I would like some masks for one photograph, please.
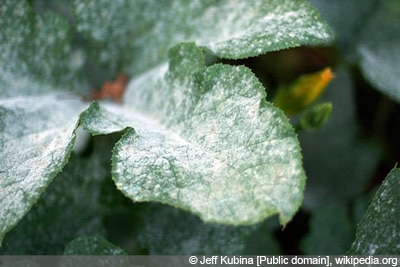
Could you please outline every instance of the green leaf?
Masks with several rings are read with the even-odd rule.
[[[112,174],[118,188],[135,201],[155,201],[167,204],[193,212],[206,221],[239,225],[256,223],[273,214],[279,214],[281,223],[286,224],[297,210],[301,202],[305,178],[301,161],[300,149],[293,129],[282,112],[265,101],[264,88],[247,68],[229,66],[220,64],[205,68],[201,51],[194,44],[183,44],[172,49],[170,53],[171,64],[167,73],[165,67],[157,72],[143,75],[132,81],[125,96],[125,106],[93,105],[82,116],[82,125],[95,134],[111,132],[130,126],[121,139],[114,148]],[[103,125],[110,125],[109,129],[105,129]]]
[[[331,37],[329,29],[312,6],[307,1],[299,0],[230,1],[134,1],[123,0],[110,2],[106,0],[98,1],[89,0],[81,1],[75,0],[73,7],[77,23],[77,30],[90,40],[94,45],[101,62],[113,65],[124,64],[131,74],[140,73],[166,61],[168,49],[179,42],[194,42],[198,45],[204,47],[211,53],[220,57],[236,59],[259,55],[271,51],[303,45],[309,45],[326,43]],[[119,51],[128,51],[128,57]]]
[[[47,95],[9,98],[4,100],[0,100],[0,171],[1,175],[0,184],[0,242],[3,238],[5,233],[9,231],[29,210],[52,180],[59,173],[66,163],[73,146],[75,135],[75,130],[80,112],[85,108],[86,104],[77,99],[65,94],[49,94]]]
[[[254,229],[253,225],[249,227],[239,226],[230,226],[218,224],[206,223],[202,222],[199,218],[187,212],[163,205],[148,204],[141,209],[139,218],[140,222],[138,232],[137,240],[138,244],[147,250],[151,255],[194,255],[201,254],[208,255],[215,254],[228,255],[243,254],[246,244],[246,238]]]
[[[400,252],[399,239],[400,241],[400,227],[399,223],[400,213],[400,169],[394,168],[387,176],[377,191],[366,213],[358,226],[355,239],[348,253],[349,254],[364,255],[398,255]]]
[[[76,75],[83,65],[84,59],[82,53],[73,49],[70,43],[70,36],[68,24],[61,18],[50,13],[43,13],[35,15],[26,1],[20,1],[6,0],[2,2],[0,10],[0,25],[1,29],[0,36],[0,75],[0,94],[2,98],[23,95],[33,95],[54,90],[54,85],[64,88],[69,88],[75,81]]]
[[[302,129],[309,130],[315,130],[320,128],[326,124],[329,120],[331,116],[332,112],[332,104],[329,102],[324,102],[315,105],[307,109],[301,114],[300,121],[300,126],[298,126]]]
[[[95,236],[89,236],[87,237],[80,237],[75,239],[69,243],[66,247],[64,251],[64,255],[126,255],[126,252],[120,248],[109,242],[103,237]]]
[[[26,1],[13,1],[7,0],[2,2],[0,10],[0,23],[1,27],[0,38],[0,110],[0,171],[1,175],[0,186],[0,244],[6,232],[10,230],[27,212],[37,200],[46,187],[66,163],[75,138],[74,133],[80,113],[87,105],[72,95],[48,93],[51,91],[68,88],[73,82],[76,72],[80,69],[82,59],[71,49],[68,24],[62,19],[50,13],[34,14],[29,5]]]
[[[180,41],[189,40],[195,41],[210,52],[220,56],[232,58],[246,57],[297,45],[324,43],[329,37],[329,30],[306,1],[265,1],[263,6],[249,6],[244,25],[234,18],[243,18],[242,3],[221,2],[214,6],[208,3],[164,2],[165,8],[159,9],[160,2],[136,2],[118,1],[105,8],[108,1],[75,1],[73,7],[77,20],[75,32],[81,32],[93,42],[82,52],[76,48],[77,43],[71,43],[70,31],[65,20],[50,13],[34,13],[27,1],[4,0],[0,9],[0,148],[0,172],[2,176],[0,183],[0,240],[31,208],[52,180],[65,165],[72,149],[77,121],[86,104],[67,94],[54,95],[53,91],[75,88],[80,91],[86,89],[76,85],[78,73],[86,62],[86,54],[93,50],[98,59],[95,63],[106,63],[116,68],[126,66],[130,71],[145,72],[135,80],[136,84],[153,75],[137,100],[126,100],[126,106],[107,106],[110,117],[99,117],[101,122],[112,121],[106,126],[86,121],[86,127],[94,133],[109,133],[126,128],[125,135],[115,148],[114,169],[115,179],[129,196],[132,192],[128,184],[132,173],[125,175],[122,162],[127,143],[139,136],[146,146],[136,143],[145,152],[153,148],[149,142],[171,140],[161,150],[172,161],[171,169],[162,169],[169,166],[162,157],[153,162],[155,155],[143,161],[151,168],[150,177],[156,186],[169,184],[161,197],[140,181],[143,191],[138,200],[155,200],[184,208],[200,215],[207,220],[237,224],[258,222],[269,215],[279,213],[283,224],[289,220],[301,203],[304,178],[296,136],[283,114],[264,102],[263,88],[247,68],[218,65],[205,70],[202,56],[195,47],[180,50],[187,56],[181,57],[176,49],[170,74],[164,78],[168,48]],[[247,153],[232,162],[233,168],[223,161],[233,153]],[[229,134],[235,125],[243,125],[236,128],[234,137],[226,141],[223,134]],[[207,160],[195,164],[195,173],[185,169],[199,158]],[[232,23],[226,28],[226,17],[222,14],[231,14]],[[183,178],[175,184],[168,183],[168,178]],[[160,180],[158,174],[167,172],[167,181]],[[149,90],[159,86],[169,93]],[[185,158],[183,152],[190,148],[190,158]],[[188,178],[193,174],[197,178],[192,185]],[[229,142],[236,142],[238,147],[228,148]],[[177,149],[179,157],[170,153],[170,149]],[[215,139],[209,142],[207,128]],[[212,168],[205,170],[201,165],[209,163]],[[253,134],[254,122],[261,125]],[[97,6],[103,10],[99,13],[91,11]],[[207,111],[207,103],[211,103],[214,110]],[[132,103],[139,112],[132,115]],[[208,185],[202,182],[210,182],[212,195],[208,191]],[[215,93],[207,93],[211,87],[216,87]],[[104,108],[94,114],[105,115]],[[192,191],[201,188],[199,197]],[[216,174],[226,178],[213,180]],[[143,155],[138,153],[134,157],[137,161]],[[223,151],[218,149],[219,142],[223,145]],[[156,108],[149,114],[145,114],[149,109]],[[186,190],[181,196],[181,185]],[[96,108],[94,104],[86,115]],[[241,147],[242,137],[247,138]],[[127,167],[138,162],[128,162]],[[216,128],[218,123],[224,132]],[[209,198],[203,206],[203,198]],[[214,201],[220,201],[214,209]],[[174,112],[178,105],[181,111]],[[230,197],[225,202],[225,193]],[[146,97],[153,97],[150,103]],[[219,192],[220,185],[225,191]],[[73,40],[79,42],[80,36]],[[223,157],[216,158],[214,153]]]
[[[109,165],[111,150],[105,150],[111,146],[101,146],[104,150],[95,151],[89,158],[81,158],[73,154],[68,163],[63,170],[54,180],[42,195],[38,201],[23,219],[5,236],[2,248],[0,248],[0,254],[20,254],[24,255],[37,254],[45,254],[49,255],[62,254],[66,244],[73,239],[83,235],[105,235],[105,229],[102,221],[107,211],[107,206],[101,201],[103,186],[110,177],[110,169]],[[103,142],[97,145],[105,145]]]
[[[400,3],[397,1],[383,1],[381,6],[373,16],[368,21],[364,26],[361,35],[361,39],[358,45],[358,50],[360,57],[360,63],[362,71],[365,76],[373,86],[394,100],[400,102],[400,84],[397,79],[400,75],[400,37],[398,33],[400,30]]]

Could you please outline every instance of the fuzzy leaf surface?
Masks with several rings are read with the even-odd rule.
[[[48,12],[38,14],[34,14],[29,5],[26,1],[20,1],[6,0],[1,2],[0,15],[0,85],[0,94],[1,98],[26,95],[35,95],[41,93],[52,91],[57,87],[70,89],[70,85],[75,81],[76,72],[80,70],[84,61],[83,55],[73,49],[70,40],[70,35],[68,23],[60,17]]]
[[[400,247],[399,243],[400,237],[400,227],[399,223],[400,211],[400,169],[394,168],[387,176],[377,191],[366,213],[358,226],[355,239],[348,254],[365,255],[398,255],[400,252]]]
[[[35,254],[52,255],[62,254],[66,244],[72,240],[82,235],[105,235],[105,228],[102,221],[108,208],[100,201],[102,193],[103,184],[109,179],[109,171],[110,150],[106,153],[97,151],[88,158],[82,158],[72,153],[68,163],[63,170],[53,181],[32,208],[17,225],[5,236],[2,247],[0,249],[0,254],[6,254],[31,255]]]
[[[118,188],[135,201],[155,201],[182,208],[198,215],[205,221],[239,225],[256,223],[273,214],[279,214],[281,223],[286,224],[296,211],[301,203],[305,177],[302,167],[300,150],[295,133],[284,114],[266,101],[263,87],[251,72],[246,67],[234,67],[220,64],[205,68],[203,52],[193,44],[182,44],[171,49],[170,54],[171,61],[169,67],[165,66],[153,73],[141,76],[131,82],[125,96],[125,106],[100,105],[94,104],[82,115],[82,124],[90,131],[96,133],[106,133],[128,128],[114,149],[112,174]],[[108,129],[103,125],[109,125]]]
[[[77,125],[80,112],[85,108],[86,104],[65,94],[49,94],[38,96],[8,98],[0,101],[0,207],[0,242],[3,238],[5,233],[11,229],[27,212],[38,199],[41,194],[66,163],[72,148],[75,136],[75,129]]]
[[[323,44],[331,39],[331,31],[316,11],[306,0],[224,1],[142,1],[120,0],[111,2],[106,0],[98,1],[89,0],[81,1],[76,0],[73,5],[77,23],[77,30],[95,44],[101,62],[114,66],[123,65],[132,73],[136,74],[142,72],[166,61],[168,49],[179,42],[194,42],[218,57],[236,59],[259,55],[268,52],[303,45]],[[116,51],[129,51],[128,58]]]
[[[74,52],[70,42],[69,26],[65,20],[47,11],[36,15],[27,1],[18,1],[6,0],[1,2],[0,13],[0,164],[0,244],[6,232],[12,228],[27,212],[37,200],[46,187],[66,163],[74,141],[74,133],[81,111],[88,105],[68,94],[55,94],[54,91],[69,88],[82,64],[83,58]]]
[[[86,127],[94,133],[109,133],[127,128],[124,138],[117,145],[114,169],[115,177],[131,177],[132,173],[124,174],[123,158],[126,146],[134,136],[144,136],[146,146],[141,148],[151,154],[154,147],[147,141],[162,143],[166,140],[171,140],[161,152],[167,154],[178,150],[180,157],[158,157],[155,162],[148,161],[153,179],[160,174],[178,172],[170,177],[178,177],[177,185],[160,197],[156,189],[150,192],[146,184],[138,184],[148,195],[142,194],[140,200],[155,200],[184,208],[198,214],[207,220],[238,224],[255,222],[275,213],[280,213],[282,223],[287,222],[300,205],[304,179],[297,140],[290,126],[282,114],[263,101],[262,87],[247,69],[219,65],[207,70],[202,66],[204,58],[197,53],[188,53],[188,57],[173,57],[170,74],[166,74],[167,50],[179,41],[193,40],[214,55],[230,58],[241,58],[298,45],[323,43],[330,37],[329,29],[310,5],[303,0],[289,1],[265,0],[264,5],[247,4],[231,2],[212,3],[206,2],[163,2],[164,8],[160,8],[160,1],[79,1],[73,2],[77,28],[70,32],[80,32],[92,41],[88,46],[71,42],[70,33],[67,21],[49,12],[34,13],[27,1],[4,0],[0,8],[0,143],[0,186],[0,240],[28,211],[55,176],[65,165],[72,147],[78,119],[86,104],[69,96],[52,94],[54,90],[75,88],[77,74],[86,63],[86,55],[95,50],[95,64],[108,62],[115,69],[124,66],[132,72],[143,73],[133,84],[142,83],[147,76],[151,78],[137,100],[126,99],[126,106],[97,111],[97,115],[107,114],[111,117],[98,117],[103,124],[86,121]],[[217,173],[235,177],[226,185],[225,179],[213,181],[211,187],[213,194],[208,194],[207,185],[200,190],[200,199],[196,200],[194,192],[186,194],[207,180],[196,180],[192,185],[187,178],[194,173],[185,171],[199,157],[209,160],[197,163],[197,167],[205,163],[217,169],[199,172],[211,179]],[[253,128],[246,129],[244,124],[233,139],[223,139],[235,125],[240,125],[248,114],[252,125],[271,125],[262,131],[252,132]],[[225,208],[246,210],[248,206],[236,207],[233,202],[240,203],[243,199],[253,203],[246,216]],[[243,159],[236,159],[233,167],[225,164],[224,159],[231,152],[244,153]],[[252,76],[250,84],[241,89],[232,83],[243,82],[240,78]],[[208,130],[202,129],[201,120],[192,119],[196,116],[205,120],[217,114],[214,120],[206,121]],[[237,112],[223,107],[237,101],[242,102]],[[229,116],[223,131],[213,127]],[[120,185],[128,195],[133,192],[121,178]],[[214,86],[225,93],[219,95],[206,93]],[[171,185],[170,181],[158,181],[148,186]],[[210,146],[201,147],[209,136],[207,130],[212,132]],[[230,142],[244,143],[242,148],[227,147]],[[216,209],[207,210],[213,201],[221,201]],[[226,19],[229,12],[232,24],[226,29]],[[212,110],[206,110],[205,102],[213,102]],[[186,158],[181,151],[196,151]],[[224,152],[228,154],[220,159],[213,154]],[[85,47],[83,53],[75,50],[75,45]],[[169,93],[154,91],[159,85]],[[202,130],[198,132],[182,130],[186,128]],[[219,193],[219,185],[228,190]],[[172,159],[177,160],[177,164],[165,162]],[[287,145],[284,150],[278,149],[283,143]],[[252,106],[246,109],[247,98]],[[209,198],[203,207],[202,198]],[[218,219],[218,210],[225,210]],[[86,115],[97,108],[93,105]],[[181,184],[186,188],[181,196]],[[237,88],[228,94],[230,87]],[[242,184],[241,178],[250,181]],[[132,108],[139,111],[133,115]],[[99,8],[103,12],[92,12]],[[217,148],[221,140],[222,149]],[[230,195],[226,201],[224,193]],[[266,136],[268,142],[259,136]],[[194,70],[191,65],[200,67]],[[78,87],[81,92],[86,89]]]

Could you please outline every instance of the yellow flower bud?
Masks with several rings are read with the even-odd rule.
[[[273,100],[274,105],[279,108],[283,110],[288,116],[295,115],[303,111],[317,100],[321,95],[324,91],[326,87],[333,77],[333,74],[330,68],[326,68],[322,70],[311,74],[306,74],[299,77],[298,79],[288,86],[284,88],[280,88],[276,94]]]

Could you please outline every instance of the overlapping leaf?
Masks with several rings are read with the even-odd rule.
[[[244,17],[240,6],[226,2],[212,4],[205,2],[164,2],[169,8],[159,8],[158,1],[121,2],[113,1],[113,8],[97,14],[96,21],[91,16],[90,1],[76,2],[74,6],[77,17],[77,30],[90,37],[100,48],[96,62],[113,61],[115,54],[107,54],[117,46],[119,53],[113,66],[126,65],[131,70],[144,73],[131,86],[132,90],[149,78],[136,100],[126,97],[126,104],[142,112],[132,115],[125,114],[126,108],[115,108],[109,115],[98,120],[89,117],[84,123],[95,133],[107,133],[131,126],[115,149],[114,172],[116,183],[128,195],[137,200],[155,200],[184,208],[201,215],[204,219],[237,224],[258,221],[273,213],[280,213],[282,223],[287,222],[299,206],[304,182],[298,145],[292,129],[282,114],[264,101],[261,86],[247,69],[219,65],[205,70],[195,46],[185,46],[171,56],[170,74],[165,75],[166,52],[174,43],[189,39],[197,42],[211,52],[221,56],[236,58],[258,55],[264,52],[304,44],[318,44],[329,38],[329,31],[312,8],[304,1],[264,1],[261,6],[249,4]],[[0,240],[27,212],[66,162],[73,145],[74,133],[81,112],[86,108],[86,104],[69,96],[52,94],[56,85],[64,88],[72,84],[85,59],[83,54],[73,51],[69,42],[69,31],[65,21],[50,13],[34,14],[26,2],[6,0],[1,5],[0,62],[1,99],[0,104],[0,171],[1,175],[0,208]],[[93,107],[87,113],[104,115]],[[133,63],[127,64],[120,58],[133,59]],[[137,163],[139,173],[130,173]],[[225,15],[231,14],[228,28]],[[106,0],[96,5],[103,9]],[[120,21],[108,18],[121,15]],[[131,153],[132,147],[142,148]],[[133,14],[134,23],[128,18]],[[231,155],[238,156],[231,162]],[[135,12],[129,12],[133,4]],[[108,120],[110,125],[101,125]],[[133,153],[135,160],[129,161]],[[107,28],[102,23],[110,23]]]
[[[329,29],[312,6],[305,0],[295,0],[229,1],[146,1],[120,0],[111,2],[106,0],[98,1],[87,0],[73,2],[77,21],[77,29],[92,42],[96,44],[97,53],[102,62],[111,65],[123,65],[133,74],[137,74],[155,66],[167,60],[167,52],[170,47],[181,42],[195,42],[217,56],[227,58],[244,58],[295,46],[326,43],[331,37]],[[128,57],[117,53],[120,51],[129,51]]]
[[[34,14],[26,1],[18,1],[6,0],[2,2],[0,10],[0,25],[1,29],[0,34],[0,98],[15,96],[26,95],[33,95],[54,90],[56,85],[63,88],[69,88],[74,83],[76,74],[82,66],[84,59],[82,54],[72,49],[70,39],[69,27],[66,21],[59,17],[51,13]]]
[[[113,176],[118,188],[135,201],[158,201],[188,210],[208,221],[233,224],[246,224],[258,222],[270,215],[279,213],[282,225],[290,220],[301,202],[305,176],[302,169],[300,152],[295,133],[284,114],[265,101],[264,88],[247,68],[218,65],[205,68],[203,54],[194,44],[183,44],[171,50],[169,71],[163,74],[144,76],[131,83],[125,98],[126,108],[93,105],[83,116],[81,123],[91,131],[105,133],[131,126],[114,148],[113,165]],[[109,129],[104,129],[103,125],[110,125]]]
[[[105,228],[102,220],[107,210],[107,206],[100,201],[103,185],[105,181],[109,179],[109,168],[110,152],[97,151],[88,158],[82,158],[73,154],[70,159],[69,163],[48,187],[36,204],[20,222],[4,238],[3,245],[0,249],[0,254],[20,254],[24,255],[37,254],[43,254],[54,255],[62,253],[67,242],[82,235],[94,235],[105,234]]]
[[[22,218],[37,200],[50,182],[65,165],[71,152],[75,136],[74,132],[77,124],[77,118],[86,105],[80,101],[64,94],[50,94],[48,95],[10,98],[0,101],[0,172],[1,176],[0,183],[0,242],[3,238],[5,233]]]

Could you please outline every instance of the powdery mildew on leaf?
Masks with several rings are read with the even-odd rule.
[[[72,8],[77,21],[76,26],[77,31],[82,33],[89,38],[93,45],[89,46],[88,53],[92,55],[101,65],[109,65],[115,71],[125,63],[135,60],[131,52],[132,43],[136,37],[132,32],[134,27],[138,22],[135,14],[140,12],[140,8],[135,1],[127,0],[115,0],[111,1],[97,0],[86,0],[84,1],[73,1]],[[97,45],[101,42],[101,46]]]
[[[68,24],[62,18],[50,13],[46,13],[35,14],[26,1],[20,1],[6,0],[1,2],[0,11],[0,85],[0,93],[1,97],[11,97],[23,95],[34,95],[54,90],[54,85],[64,88],[71,84],[78,70],[82,67],[84,60],[82,53],[73,50],[70,43],[69,28]]]
[[[114,61],[119,60],[135,74],[145,71],[167,60],[167,52],[170,47],[181,42],[193,42],[208,49],[208,51],[220,57],[236,59],[259,55],[271,51],[308,44],[308,45],[325,43],[331,39],[331,32],[315,10],[306,0],[275,0],[253,1],[226,0],[222,1],[140,1],[118,0],[112,7],[107,0],[98,1],[87,0],[73,2],[77,21],[77,29],[91,40],[102,43],[101,55]],[[117,59],[111,57],[115,54],[115,49],[129,51],[134,57],[134,61],[121,55],[116,55]]]
[[[300,205],[305,178],[301,162],[300,151],[295,133],[283,113],[264,100],[264,88],[247,68],[216,65],[208,68],[204,67],[202,52],[194,44],[183,44],[172,49],[170,53],[171,61],[168,72],[161,68],[158,75],[138,77],[128,87],[125,100],[125,107],[104,105],[95,112],[84,112],[92,116],[83,116],[82,124],[92,132],[96,132],[96,124],[101,130],[104,120],[109,120],[108,124],[120,125],[121,117],[131,122],[123,127],[131,126],[114,148],[113,165],[113,176],[118,188],[135,201],[155,201],[168,204],[188,210],[198,215],[206,221],[234,224],[250,224],[260,221],[270,215],[278,213],[283,224],[289,221]],[[108,115],[93,115],[97,112]],[[114,131],[116,127],[111,127],[109,131]],[[91,119],[101,118],[96,122]]]
[[[139,188],[141,200],[155,200],[184,208],[198,214],[205,219],[236,224],[256,222],[273,213],[280,213],[282,223],[287,222],[299,205],[304,182],[298,145],[292,129],[281,113],[263,101],[262,88],[247,69],[221,66],[205,70],[202,64],[203,58],[195,51],[189,52],[189,46],[182,50],[184,55],[171,57],[174,61],[170,66],[170,73],[165,75],[166,50],[175,43],[187,40],[195,41],[216,55],[232,58],[245,57],[292,46],[325,42],[329,37],[329,31],[312,8],[304,0],[288,1],[266,0],[262,6],[243,6],[239,1],[233,5],[229,2],[212,3],[204,2],[163,2],[164,8],[159,8],[160,2],[118,0],[110,6],[108,1],[88,1],[74,2],[78,30],[96,42],[106,49],[96,51],[100,63],[109,62],[113,67],[131,63],[125,51],[136,57],[131,70],[148,71],[150,66],[158,66],[138,79],[137,83],[147,75],[154,75],[143,88],[157,88],[162,91],[140,91],[136,101],[127,101],[126,107],[115,107],[105,112],[94,105],[86,113],[86,127],[96,134],[113,132],[126,128],[126,133],[115,149],[128,158],[124,144],[132,141],[142,149],[144,157],[152,150],[166,156],[152,160],[151,155],[140,163],[127,161],[126,166],[140,164],[139,171],[146,171],[143,166],[156,166],[149,169],[149,184]],[[49,13],[35,14],[27,2],[4,0],[0,8],[0,49],[0,94],[9,100],[0,101],[1,152],[0,171],[6,178],[1,180],[1,213],[0,241],[9,229],[14,226],[36,201],[48,184],[65,163],[71,150],[78,117],[85,105],[78,101],[59,98],[55,95],[35,96],[55,89],[54,84],[67,87],[85,61],[84,54],[74,50],[70,43],[67,21]],[[175,187],[165,181],[167,191],[160,189],[160,174],[177,181]],[[226,93],[239,82],[245,82],[250,75],[254,80],[231,94]],[[297,23],[300,27],[294,31],[281,34],[284,24]],[[248,206],[234,206],[241,201],[251,202],[247,214],[237,213],[234,209],[245,210]],[[272,127],[255,131],[255,124],[268,124],[273,121]],[[232,159],[231,153],[242,155],[231,165],[226,163]],[[228,184],[225,179],[214,179],[219,175],[233,177]],[[116,156],[114,173],[121,170]],[[271,35],[263,36],[264,32],[272,33],[278,37],[272,42]],[[282,192],[290,191],[287,199],[282,199]],[[222,204],[213,209],[209,204],[215,202]],[[262,174],[273,177],[265,183]],[[197,179],[192,183],[187,179],[193,175]],[[266,135],[270,137],[268,141],[260,140]],[[108,123],[100,126],[92,121]],[[201,192],[199,198],[191,190]],[[202,129],[201,119],[208,128]],[[132,108],[139,112],[131,116]],[[233,128],[236,135],[229,135]],[[102,12],[94,12],[98,7]],[[201,84],[208,80],[211,84]],[[204,166],[212,167],[204,171]],[[121,184],[131,182],[121,180]],[[230,146],[235,141],[238,145]],[[252,159],[255,163],[247,164]],[[268,8],[267,16],[264,7]],[[226,26],[227,18],[230,26]]]
[[[66,163],[75,137],[74,133],[80,113],[84,108],[86,104],[65,94],[50,94],[37,96],[11,98],[4,100],[0,100],[0,170],[1,177],[0,182],[0,242],[6,232],[14,226],[27,212],[37,200],[46,187]]]
[[[46,189],[32,208],[14,228],[5,235],[2,246],[0,249],[0,254],[9,254],[30,255],[34,254],[47,255],[57,255],[63,252],[66,244],[72,240],[83,235],[105,235],[106,232],[103,219],[106,215],[108,209],[104,202],[100,201],[104,183],[109,181],[110,169],[109,163],[111,156],[111,147],[105,143],[100,144],[101,149],[95,150],[90,156],[81,157],[73,153],[69,159],[68,163]]]
[[[348,254],[363,255],[398,255],[400,252],[400,247],[399,243],[400,237],[400,227],[399,223],[400,211],[400,169],[394,168],[387,176],[373,198],[372,202],[363,218],[358,226],[355,239]]]

